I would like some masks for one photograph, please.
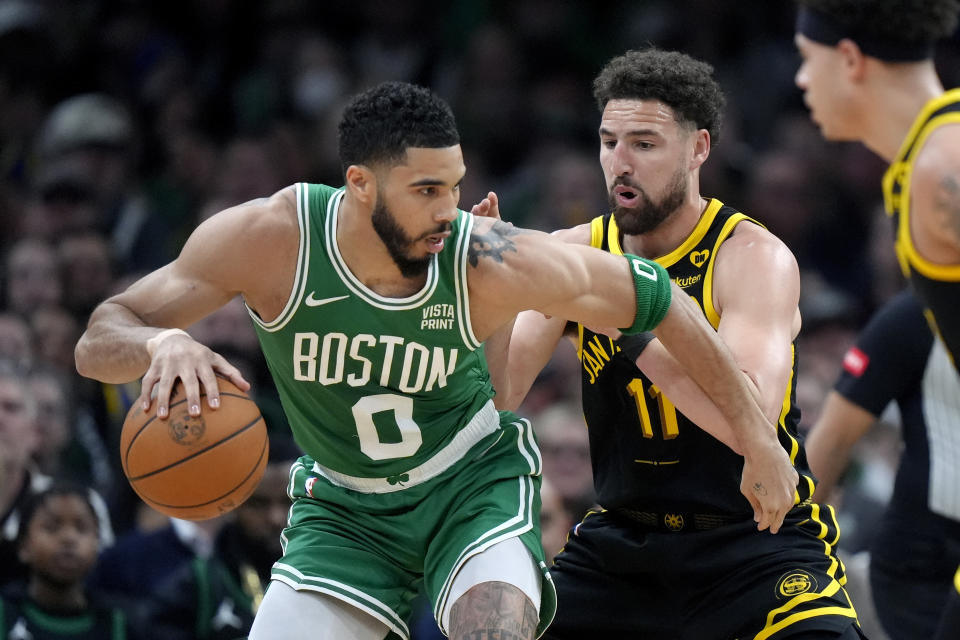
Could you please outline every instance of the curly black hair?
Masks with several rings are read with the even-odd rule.
[[[405,82],[384,82],[354,97],[345,108],[338,127],[338,152],[343,171],[353,164],[371,165],[402,162],[409,147],[442,148],[459,144],[459,135],[452,111],[447,103],[428,89]]]
[[[682,53],[650,47],[642,50],[631,50],[610,60],[596,77],[593,84],[593,93],[601,112],[609,101],[616,99],[639,100],[659,100],[673,109],[679,122],[693,125],[698,129],[707,129],[714,145],[719,141],[722,117],[725,100],[721,88],[712,76],[713,66]]]
[[[951,35],[957,29],[960,0],[798,0],[798,4],[830,16],[845,26],[855,28],[865,35],[893,42],[916,43],[930,43]]]

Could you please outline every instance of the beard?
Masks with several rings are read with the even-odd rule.
[[[652,201],[643,189],[625,179],[617,178],[612,186],[623,185],[636,191],[640,200],[639,205],[632,207],[626,207],[618,206],[611,187],[609,194],[609,202],[618,227],[623,234],[637,235],[649,232],[657,228],[684,203],[687,195],[686,172],[682,170],[677,170],[662,199],[658,202]]]
[[[410,249],[417,240],[409,236],[400,226],[386,204],[382,194],[378,194],[377,202],[372,213],[372,224],[379,237],[386,247],[391,257],[403,276],[407,278],[419,277],[426,273],[434,254],[428,254],[422,257],[416,258],[410,256]],[[421,239],[432,234],[441,233],[449,229],[450,225],[446,224],[433,231],[422,235]]]

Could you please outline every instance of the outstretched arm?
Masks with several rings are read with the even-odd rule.
[[[677,294],[666,317],[653,331],[682,367],[713,402],[733,430],[744,456],[744,467],[741,482],[741,491],[751,504],[759,529],[769,528],[774,533],[778,531],[783,519],[794,504],[798,475],[785,451],[779,443],[775,428],[758,405],[756,390],[741,373],[738,363],[711,326],[707,323],[696,304],[688,296]]]
[[[549,361],[562,335],[567,321],[558,317],[548,317],[534,311],[526,311],[513,318],[493,332],[485,342],[485,351],[492,382],[496,391],[495,406],[502,410],[516,410],[523,401],[540,372]],[[485,198],[471,208],[471,214],[500,221],[499,201],[496,193],[490,191]],[[508,247],[504,238],[495,233],[488,233],[484,237],[494,240],[487,250],[493,255],[497,247]],[[576,236],[583,235],[579,230],[561,230],[553,234],[572,242]]]
[[[484,237],[485,252],[476,256],[469,274],[474,332],[482,339],[521,310],[532,309],[548,315],[568,318],[590,326],[631,327],[636,331],[649,328],[638,315],[651,311],[637,302],[643,302],[644,287],[660,286],[667,273],[658,266],[647,264],[651,271],[641,274],[632,261],[590,247],[564,243],[555,237],[478,220],[475,234]],[[759,526],[776,532],[793,503],[798,478],[769,421],[765,418],[736,362],[694,302],[685,295],[675,295],[654,333],[707,393],[731,425],[736,425],[746,458],[743,490],[753,506]],[[495,257],[491,257],[490,246],[498,247]],[[648,323],[657,321],[646,317]]]
[[[743,455],[743,451],[734,429],[727,422],[723,415],[702,389],[686,372],[660,341],[653,338],[636,359],[636,365],[687,418],[722,442],[738,454]]]

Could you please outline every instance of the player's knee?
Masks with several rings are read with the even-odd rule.
[[[530,598],[518,587],[508,583],[496,581],[487,581],[473,586],[457,599],[450,609],[449,638],[480,637],[473,635],[479,631],[486,631],[485,637],[498,637],[504,640],[534,640],[539,620],[538,609]]]

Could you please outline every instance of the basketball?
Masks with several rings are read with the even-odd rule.
[[[248,395],[226,379],[218,377],[221,407],[213,411],[206,403],[205,394],[201,389],[201,414],[195,417],[189,415],[183,385],[178,381],[170,398],[169,416],[165,421],[157,418],[155,401],[146,413],[137,402],[129,411],[122,426],[120,447],[123,470],[131,486],[147,505],[168,516],[192,520],[205,520],[231,511],[250,496],[264,473],[269,451],[266,425],[257,406]]]

